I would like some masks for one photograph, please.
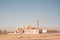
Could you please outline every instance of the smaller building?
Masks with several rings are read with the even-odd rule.
[[[23,28],[18,28],[16,31],[17,34],[21,34],[24,33],[24,32]]]
[[[44,29],[43,28],[42,33],[47,33],[47,31],[48,30]]]

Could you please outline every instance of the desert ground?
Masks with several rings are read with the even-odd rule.
[[[4,35],[0,35],[0,40],[60,40],[60,33],[48,33],[44,34],[40,33],[42,34],[10,34]]]

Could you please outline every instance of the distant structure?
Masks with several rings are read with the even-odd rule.
[[[42,28],[42,33],[47,33],[46,25],[45,25],[43,30]]]
[[[40,19],[36,18],[36,26],[32,27],[28,24],[23,28],[17,28],[15,32],[8,32],[9,35],[10,34],[34,34],[47,33],[58,33],[56,32],[60,33],[60,31],[54,30],[49,30],[48,28],[48,31],[45,27],[44,29],[39,28],[39,20]],[[7,32],[5,30],[3,33],[6,34],[7,34]],[[2,34],[2,31],[3,30],[0,30],[0,34]]]
[[[21,34],[24,33],[24,32],[23,28],[18,28],[16,31],[17,34]]]
[[[47,33],[47,31],[48,30],[44,29],[43,28],[42,33]]]

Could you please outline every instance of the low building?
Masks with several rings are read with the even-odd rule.
[[[18,28],[16,31],[17,34],[23,34],[24,32],[23,28]]]
[[[43,28],[42,33],[47,33],[47,31],[48,30],[44,29]]]

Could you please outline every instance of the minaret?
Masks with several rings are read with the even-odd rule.
[[[36,21],[36,26],[38,29],[39,25],[39,20],[37,16]]]

